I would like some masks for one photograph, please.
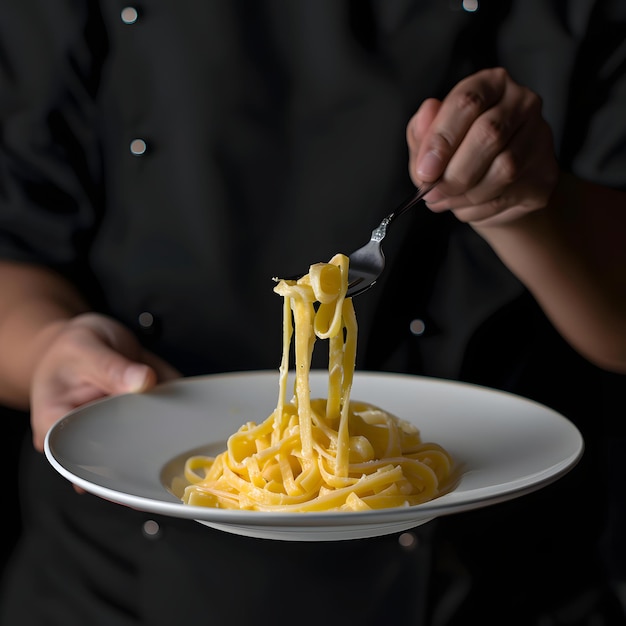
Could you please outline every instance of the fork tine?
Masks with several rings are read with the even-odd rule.
[[[414,193],[397,207],[393,212],[386,216],[376,228],[372,231],[370,240],[363,246],[350,254],[349,279],[347,297],[353,297],[362,293],[374,285],[385,267],[385,259],[381,244],[391,223],[398,217],[414,206],[437,185],[440,179],[417,188]],[[286,280],[299,280],[305,273],[284,278]],[[273,281],[277,282],[282,279],[273,276]]]
[[[378,226],[372,231],[370,241],[350,255],[348,297],[353,297],[362,293],[373,286],[385,268],[385,257],[382,248],[382,242],[392,221],[420,202],[427,193],[432,190],[439,181],[437,181],[418,187],[412,195],[397,207],[394,211],[384,218]]]

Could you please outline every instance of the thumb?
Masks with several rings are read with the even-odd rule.
[[[431,127],[441,107],[441,102],[433,98],[429,98],[423,102],[421,106],[408,123],[406,133],[409,150],[409,172],[413,182],[417,185],[426,182],[433,182],[437,177],[438,170],[433,173],[433,171],[428,172],[424,165],[424,161],[427,161],[425,153],[428,147],[425,141],[430,131]]]
[[[95,390],[99,389],[104,395],[144,391],[155,385],[157,377],[154,368],[142,361],[142,348],[134,335],[124,326],[113,319],[95,314],[87,314],[75,319],[65,336],[66,348],[60,353],[72,356],[71,360],[77,368],[66,368],[71,376],[80,379]],[[66,384],[71,385],[71,380],[65,380]]]
[[[153,387],[156,382],[156,375],[154,371],[150,366],[141,363],[129,362],[122,366],[121,381],[121,390],[119,391],[130,393],[145,391]]]

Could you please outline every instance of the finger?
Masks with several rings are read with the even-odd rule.
[[[153,353],[146,350],[142,351],[141,361],[152,367],[156,374],[156,378],[158,382],[163,382],[176,379],[181,377],[182,373],[167,362]]]
[[[540,207],[538,202],[531,201],[531,198],[536,198],[533,187],[525,180],[520,182],[508,188],[505,193],[481,204],[460,207],[452,210],[459,221],[476,225],[503,223],[514,220]]]
[[[526,159],[529,155],[528,150],[520,150],[522,130],[528,134],[528,130],[536,126],[534,122],[541,118],[541,100],[536,94],[510,81],[507,85],[501,99],[477,118],[468,131],[450,160],[445,173],[447,183],[452,183],[459,189],[471,189],[486,177],[487,172],[495,173],[502,172],[503,176],[501,183],[505,185],[514,182]],[[513,140],[518,146],[508,146]]]
[[[505,149],[493,159],[483,178],[473,187],[458,195],[430,201],[429,208],[436,212],[447,209],[455,211],[460,208],[481,207],[481,213],[503,211],[507,206],[520,205],[530,210],[544,206],[547,202],[557,181],[559,169],[555,156],[550,128],[542,118],[530,118],[511,139]]]
[[[515,156],[515,141],[507,149],[499,154],[492,162],[489,168],[481,180],[474,186],[457,195],[444,195],[439,192],[436,196],[429,199],[428,206],[434,212],[441,212],[447,210],[457,211],[459,209],[475,209],[482,214],[486,211],[496,211],[504,209],[504,202],[514,202],[515,191],[521,189],[521,185],[515,184],[520,175],[520,159]]]
[[[499,100],[504,92],[508,76],[502,68],[481,71],[465,79],[455,86],[444,100],[420,147],[416,163],[416,174],[419,179],[428,182],[434,181],[442,175],[453,154],[464,138],[468,130],[477,118]]]
[[[428,131],[428,129],[434,120],[441,106],[441,102],[434,98],[429,98],[424,101],[407,125],[407,142],[409,149],[417,155],[421,144]]]
[[[420,186],[424,181],[417,177],[417,161],[421,145],[427,133],[441,106],[441,102],[433,98],[429,98],[423,102],[419,109],[412,117],[407,125],[406,134],[407,143],[409,150],[409,173],[415,185]]]
[[[65,368],[64,372],[56,377],[40,383],[33,389],[31,396],[31,421],[34,448],[42,452],[45,437],[50,427],[60,419],[76,408],[90,402],[113,395],[143,391],[154,385],[152,381],[156,378],[152,369],[147,366],[141,366],[148,369],[147,375],[141,377],[138,383],[135,373],[126,376],[131,380],[130,384],[120,385],[111,385],[109,380],[102,381],[102,377],[94,376],[73,368]]]
[[[85,351],[83,355],[83,369],[82,373],[84,380],[101,389],[107,395],[112,395],[122,393],[142,392],[156,385],[157,376],[153,368],[146,364],[129,358],[120,352],[118,346],[115,350],[92,335],[83,339],[82,347]]]
[[[552,193],[558,177],[558,167],[555,161],[554,165],[547,163],[539,173],[521,177],[514,183],[503,187],[500,194],[494,193],[494,185],[487,185],[490,194],[479,199],[480,189],[472,190],[474,197],[471,201],[465,193],[453,198],[448,198],[434,206],[429,203],[429,208],[435,212],[451,210],[460,221],[477,225],[486,223],[495,224],[514,220],[523,215],[546,206]]]
[[[39,379],[33,387],[31,398],[31,420],[34,449],[42,451],[46,433],[52,425],[75,408],[98,399],[113,395],[141,392],[153,387],[156,382],[156,374],[153,368],[146,364],[131,361],[109,349],[96,345],[89,349],[83,340],[80,354],[65,348],[69,361],[62,360],[59,369],[48,367],[38,374]]]
[[[95,314],[86,314],[74,319],[71,330],[66,334],[64,351],[73,353],[72,357],[75,362],[80,362],[80,371],[76,373],[85,381],[99,388],[107,395],[111,394],[143,391],[153,386],[156,382],[156,374],[151,366],[141,362],[143,350],[139,342],[130,330],[114,320]]]

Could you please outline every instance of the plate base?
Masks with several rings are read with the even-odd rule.
[[[345,528],[316,526],[298,526],[291,530],[287,527],[270,528],[262,526],[247,526],[231,524],[222,524],[200,520],[195,521],[217,530],[248,537],[283,541],[318,542],[339,541],[371,538],[406,531],[429,522],[436,518],[433,517],[417,521],[411,520],[404,522],[395,522],[380,524],[364,524]]]

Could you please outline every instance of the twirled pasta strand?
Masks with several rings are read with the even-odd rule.
[[[283,319],[283,351],[279,374],[279,390],[276,410],[261,424],[248,422],[229,438],[226,450],[216,457],[192,456],[185,463],[185,477],[189,483],[183,494],[183,502],[192,505],[270,511],[294,511],[363,510],[414,505],[436,497],[452,474],[452,458],[439,444],[422,442],[419,431],[414,425],[368,403],[351,401],[350,396],[354,376],[358,327],[352,301],[347,297],[348,257],[338,254],[328,262],[312,265],[309,273],[298,281],[280,280],[274,290],[284,298]],[[326,399],[311,399],[309,379],[313,349],[317,339],[329,339],[328,389]],[[295,343],[295,395],[291,401],[286,401],[292,339]]]

